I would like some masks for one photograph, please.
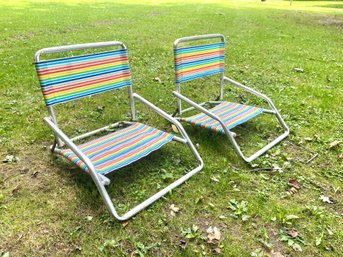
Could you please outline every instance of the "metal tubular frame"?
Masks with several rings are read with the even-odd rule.
[[[235,133],[230,131],[220,117],[206,109],[203,106],[209,103],[221,103],[217,101],[211,101],[205,102],[198,104],[186,97],[181,94],[180,89],[180,84],[176,82],[176,89],[173,93],[177,98],[177,104],[178,112],[179,116],[187,111],[196,109],[201,112],[218,121],[222,127],[226,136],[233,146],[235,151],[243,160],[247,162],[251,162],[271,148],[277,144],[289,135],[289,129],[276,108],[270,98],[263,94],[249,87],[239,83],[229,78],[224,76],[224,72],[220,74],[220,93],[218,99],[222,101],[224,94],[224,83],[227,82],[248,92],[256,96],[265,100],[268,104],[271,110],[264,110],[264,113],[271,114],[275,115],[279,123],[280,123],[284,130],[283,134],[282,134],[272,141],[248,157],[245,156],[241,150],[235,139]],[[225,37],[220,34],[212,34],[208,35],[196,36],[182,38],[175,40],[174,45],[173,43],[174,51],[177,49],[178,44],[182,42],[187,42],[196,40],[207,39],[220,38],[222,42],[225,42]],[[181,101],[184,101],[192,106],[184,110],[181,109]],[[180,119],[180,117],[176,117],[176,119]]]
[[[110,197],[107,192],[105,186],[110,184],[110,180],[105,176],[97,172],[93,164],[89,158],[75,145],[74,141],[90,136],[110,128],[114,128],[119,126],[132,124],[132,122],[117,122],[110,125],[84,134],[70,139],[58,126],[56,120],[52,107],[48,107],[49,117],[45,117],[44,120],[48,126],[54,133],[59,147],[64,145],[68,146],[79,159],[84,162],[88,169],[88,171],[98,190],[103,199],[104,202],[110,213],[117,219],[121,221],[127,220],[166,194],[173,189],[177,187],[203,168],[203,161],[181,124],[174,118],[147,100],[135,93],[133,93],[132,86],[129,86],[129,95],[132,119],[133,121],[135,118],[135,113],[134,100],[136,99],[148,107],[153,111],[175,125],[180,133],[182,137],[174,136],[173,141],[179,142],[188,146],[197,161],[198,166],[187,173],[163,189],[156,193],[121,216],[119,216]],[[112,41],[114,42],[103,42],[99,43],[75,45],[59,47],[47,48],[38,51],[35,56],[35,62],[39,61],[40,54],[45,53],[53,53],[74,50],[112,46],[116,46],[119,45],[126,49],[126,46],[120,42]],[[54,148],[54,153],[58,153],[62,150],[59,148]]]

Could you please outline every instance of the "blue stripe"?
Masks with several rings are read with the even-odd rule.
[[[126,86],[131,86],[131,81],[124,81],[120,83],[114,83],[107,86],[105,88],[101,88],[96,90],[93,89],[89,91],[84,91],[87,93],[72,94],[71,96],[65,97],[59,97],[55,99],[51,100],[46,100],[46,105],[48,106],[60,103],[69,101],[83,97],[108,91],[112,89],[114,89]]]
[[[139,155],[134,158],[129,159],[127,162],[123,163],[120,166],[119,164],[108,168],[103,171],[101,171],[102,174],[106,174],[114,170],[128,165],[146,156],[150,153],[157,150],[167,143],[171,141],[173,137],[174,136],[170,135],[162,142],[158,143],[155,147],[147,149],[147,150],[143,152]]]
[[[124,50],[119,50],[103,52],[99,53],[91,54],[86,55],[69,57],[61,58],[50,60],[36,62],[35,64],[37,68],[41,68],[42,65],[44,69],[46,66],[47,68],[47,63],[50,67],[50,65],[67,63],[71,63],[75,61],[75,62],[83,60],[90,60],[100,58],[107,56],[118,56],[120,55],[127,56],[127,50],[123,49]]]
[[[186,62],[186,61],[175,65],[176,69],[178,70],[183,68],[190,67],[203,64],[208,64],[212,62],[221,61],[225,60],[224,59],[224,56],[218,56],[216,57],[208,58],[204,59],[200,59],[195,61]]]
[[[177,79],[176,82],[177,83],[185,82],[188,81],[198,78],[207,76],[217,74],[225,71],[224,70],[222,67],[221,69],[217,69],[201,73],[195,75],[187,76],[182,77]]]
[[[76,75],[70,75],[63,78],[55,79],[45,79],[44,82],[41,82],[41,86],[44,88],[48,86],[62,84],[60,83],[65,83],[82,79],[84,79],[98,76],[122,71],[129,71],[129,65],[125,65],[124,67],[116,68],[108,67],[110,68],[102,69],[102,71],[91,71]]]
[[[211,49],[221,48],[225,46],[225,45],[222,41],[222,43],[209,44],[196,46],[192,46],[180,48],[174,49],[174,51],[176,54],[187,53],[195,52],[197,51]]]

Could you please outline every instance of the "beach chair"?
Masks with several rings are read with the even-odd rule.
[[[41,49],[35,53],[35,64],[45,102],[49,115],[43,119],[55,135],[55,142],[51,147],[52,152],[59,154],[72,162],[85,172],[90,175],[111,214],[119,220],[126,220],[155,201],[202,169],[203,161],[180,123],[165,112],[137,94],[133,93],[127,48],[122,42],[106,42],[61,46]],[[144,157],[171,141],[178,142],[187,145],[197,161],[196,167],[192,170],[121,216],[118,215],[105,187],[111,182],[107,175]],[[110,91],[126,88],[128,92],[131,117],[131,121],[119,121],[112,124],[78,136],[70,138],[59,128],[54,110],[56,105]],[[177,136],[157,129],[136,121],[135,99],[176,126],[181,136]],[[108,133],[77,146],[76,141],[84,140],[88,137],[93,137],[97,134],[106,132]],[[51,58],[51,54],[62,53],[62,58]],[[69,57],[71,53],[80,52],[81,49],[83,54]],[[70,112],[77,111],[71,108]],[[40,59],[44,54],[44,60]]]
[[[228,77],[224,76],[225,37],[220,34],[210,34],[208,35],[203,35],[180,38],[174,42],[174,59],[176,78],[176,89],[173,93],[177,98],[177,108],[173,116],[182,121],[197,126],[208,129],[220,134],[225,134],[233,146],[236,153],[247,162],[252,161],[285,138],[289,134],[289,130],[270,98],[256,91],[251,88],[241,84]],[[235,139],[236,134],[230,130],[262,113],[275,115],[278,121],[281,125],[284,131],[281,135],[248,157],[243,154]],[[212,101],[197,103],[181,94],[181,84],[197,79],[213,75],[218,76],[218,88],[219,93],[217,98]],[[268,109],[231,102],[223,101],[225,83],[228,83],[265,100],[269,105],[270,109]],[[200,113],[189,117],[185,116],[185,113],[194,110],[200,111]],[[192,106],[186,109],[182,110],[182,100]],[[208,109],[204,108],[209,104],[215,107]],[[200,43],[206,40],[212,43]],[[198,93],[203,93],[200,87]]]

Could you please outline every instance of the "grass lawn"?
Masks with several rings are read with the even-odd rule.
[[[291,7],[288,1],[180,1],[93,1],[71,0],[66,1],[0,0],[0,256],[221,256],[342,256],[343,248],[342,146],[343,122],[343,1],[294,1]],[[251,164],[247,164],[238,158],[225,138],[185,125],[187,131],[205,162],[205,168],[186,183],[127,222],[119,223],[110,216],[90,178],[79,170],[60,158],[52,157],[47,149],[53,140],[52,134],[42,120],[47,114],[32,61],[35,51],[44,47],[109,40],[121,40],[128,46],[135,91],[171,114],[175,109],[175,99],[171,96],[174,80],[172,43],[178,37],[219,32],[227,37],[225,74],[270,96],[292,131],[287,139]],[[112,184],[108,187],[120,214],[192,168],[194,161],[186,148],[174,144],[169,144],[148,157],[111,175]],[[125,89],[59,106],[57,112],[61,126],[70,136],[105,125],[113,121],[126,119],[129,113]],[[261,117],[246,124],[235,130],[243,149],[251,152],[279,132],[272,119]],[[215,97],[217,90],[211,83],[213,79],[204,79],[184,87],[184,94],[197,101]],[[140,119],[170,132],[170,124],[138,104]],[[227,86],[225,99],[248,100],[248,95]],[[210,226],[220,230],[220,240],[207,241],[207,231]],[[288,184],[290,179],[300,184],[300,189],[293,188]],[[172,204],[180,209],[173,215],[170,208]]]

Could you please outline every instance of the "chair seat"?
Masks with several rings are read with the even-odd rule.
[[[85,155],[89,157],[98,173],[105,174],[126,166],[160,148],[165,144],[169,142],[173,139],[173,135],[140,123],[134,123],[134,124],[115,132],[80,145],[78,147]],[[65,149],[60,152],[60,154],[70,160],[86,172],[88,170],[84,162],[83,162],[69,149]]]
[[[243,105],[241,104],[223,101],[212,109],[208,110],[221,118],[226,125],[228,129],[232,129],[238,125],[243,123],[262,113],[264,108],[259,108],[247,105]],[[190,124],[201,127],[206,128],[220,134],[225,133],[222,127],[218,121],[210,117],[203,113],[198,114],[190,117],[182,118],[181,120]]]

